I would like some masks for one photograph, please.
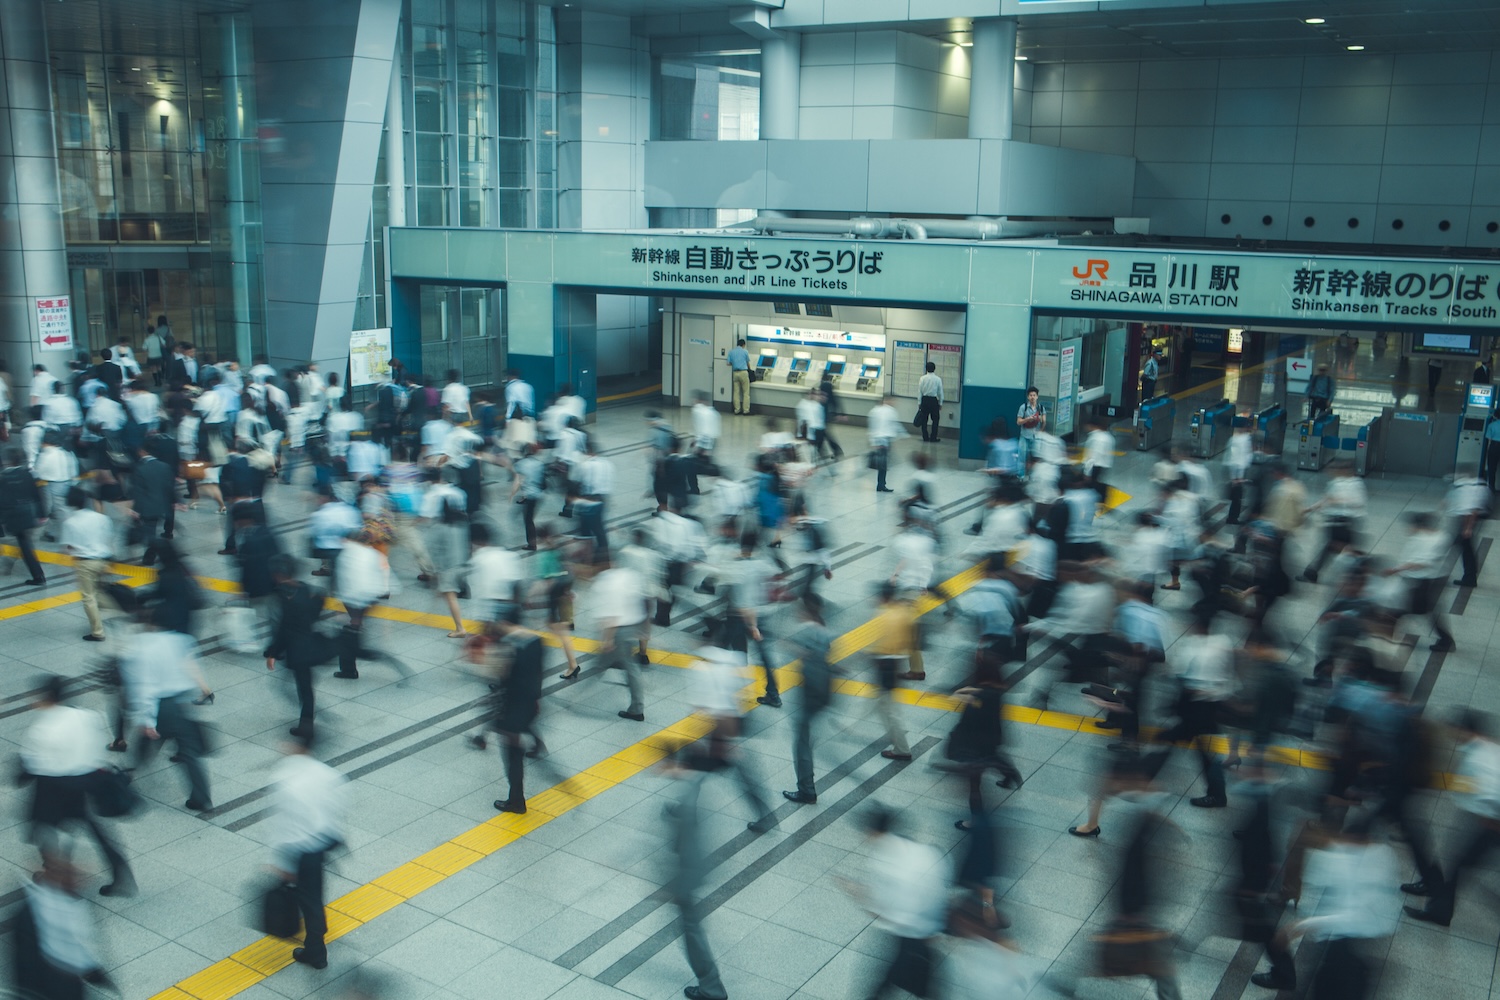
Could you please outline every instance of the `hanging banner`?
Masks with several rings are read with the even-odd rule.
[[[68,296],[47,297],[34,299],[37,321],[39,345],[42,350],[57,351],[73,350],[74,344],[70,299]]]

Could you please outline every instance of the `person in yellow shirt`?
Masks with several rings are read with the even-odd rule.
[[[920,670],[920,659],[913,659],[913,651],[916,647],[916,616],[913,602],[899,598],[894,583],[884,582],[877,593],[879,609],[876,619],[876,636],[871,648],[881,693],[877,703],[892,748],[881,752],[886,759],[904,761],[912,759],[909,744],[895,711],[893,694],[900,676],[904,673],[903,666],[910,663],[912,670]]]

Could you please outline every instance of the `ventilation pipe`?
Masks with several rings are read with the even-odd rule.
[[[762,234],[783,233],[802,233],[877,238],[986,240],[1058,235],[1077,235],[1111,228],[1112,220],[1015,220],[1007,217],[959,219],[862,218],[844,219],[810,218],[789,218],[762,212],[753,221],[736,224],[733,228],[746,228]]]

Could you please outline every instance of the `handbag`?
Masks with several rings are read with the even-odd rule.
[[[261,917],[261,930],[267,935],[282,938],[291,938],[296,936],[301,926],[301,916],[297,901],[295,888],[292,884],[278,881],[266,890],[262,898]]]
[[[96,770],[90,777],[87,788],[95,815],[106,818],[115,818],[129,815],[139,803],[140,795],[132,786],[132,779],[129,773],[117,767]]]
[[[180,477],[187,481],[201,481],[206,478],[209,462],[198,460],[182,461],[180,468]]]
[[[747,369],[749,382],[754,383],[762,381],[763,377],[759,370],[751,368],[753,369]]]
[[[1097,975],[1106,978],[1144,976],[1156,979],[1168,978],[1171,974],[1173,937],[1170,931],[1144,926],[1136,927],[1116,925],[1101,933],[1090,937],[1098,946]]]

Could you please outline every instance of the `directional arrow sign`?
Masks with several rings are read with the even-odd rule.
[[[73,346],[73,333],[70,297],[65,295],[45,297],[38,297],[33,300],[37,321],[37,334],[43,350],[70,350]]]
[[[50,335],[43,338],[43,343],[49,345],[66,343],[70,338],[65,335]]]

